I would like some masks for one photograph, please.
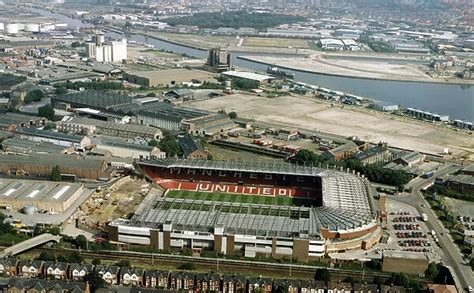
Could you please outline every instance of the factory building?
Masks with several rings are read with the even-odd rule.
[[[274,78],[270,76],[255,73],[238,71],[226,71],[221,73],[223,74],[221,75],[234,79],[240,79],[259,82],[261,84],[265,84],[270,82]]]
[[[168,70],[148,71],[132,71],[123,73],[123,78],[129,82],[132,83],[147,87],[152,87],[160,85],[163,86],[174,86],[179,85],[185,82],[198,81],[202,82],[205,81],[212,81],[213,79],[212,75],[207,72],[198,70],[176,69],[166,69]]]
[[[107,151],[110,155],[125,158],[131,158],[138,159],[142,157],[151,157],[162,158],[166,157],[166,153],[162,152],[158,148],[146,145],[135,144],[131,143],[127,143],[117,139],[109,138],[101,138],[95,142],[95,147],[92,151],[97,153],[99,151]]]
[[[122,124],[116,123],[81,117],[65,116],[61,121],[57,123],[57,130],[68,133],[82,133],[87,135],[94,134],[99,134],[117,137],[126,138],[128,139],[138,137],[154,139],[160,139],[162,136],[162,131],[156,128],[138,124]]]
[[[16,132],[19,138],[24,139],[30,140],[36,142],[48,142],[57,145],[67,147],[73,147],[79,149],[84,149],[91,144],[90,138],[86,136],[74,135],[65,134],[63,133],[37,129],[33,128],[19,128]]]
[[[83,190],[82,185],[71,183],[65,183],[42,181],[7,179],[0,178],[0,207],[8,209],[13,209],[17,210],[24,209],[32,211],[64,212],[78,200]]]
[[[59,154],[67,152],[70,148],[63,146],[53,144],[49,142],[37,142],[25,139],[15,138],[3,140],[1,144],[2,148],[5,153],[20,154],[40,153],[44,153]],[[75,151],[72,147],[70,151]]]
[[[98,35],[94,38],[96,42],[90,42],[86,43],[86,57],[96,60],[97,62],[110,63],[114,63],[121,62],[127,59],[127,39],[122,39],[119,41],[112,41],[108,43],[104,43],[104,35]]]
[[[4,154],[0,156],[0,173],[21,175],[25,175],[45,177],[49,178],[52,170],[55,165],[59,165],[62,174],[73,175],[76,177],[89,179],[108,178],[110,177],[111,170],[108,169],[107,161],[103,160],[98,160],[94,158],[85,157],[83,158],[78,156],[72,155],[42,154],[18,155]]]
[[[378,145],[367,150],[356,154],[354,158],[359,161],[364,165],[374,164],[386,162],[391,158],[391,153],[386,144],[381,144],[383,145]]]
[[[214,72],[220,72],[227,71],[231,69],[231,54],[226,50],[221,49],[217,48],[211,48],[208,52],[208,57],[206,63],[204,67],[208,70]]]
[[[228,116],[223,114],[210,114],[204,116],[188,119],[181,123],[181,128],[187,132],[191,134],[198,135],[207,135],[212,136],[220,133],[225,132],[236,127],[236,126]]]
[[[41,126],[46,124],[47,119],[40,117],[22,114],[17,113],[13,113],[7,112],[9,113],[2,113],[0,116],[0,130],[9,131],[15,131],[17,128],[35,126]]]

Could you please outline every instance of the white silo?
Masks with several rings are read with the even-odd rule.
[[[0,22],[0,31],[3,31],[5,29],[4,24],[5,23]]]
[[[18,29],[18,25],[14,23],[10,23],[5,26],[5,30],[7,34],[17,34],[19,30]]]
[[[25,28],[25,24],[23,23],[17,23],[18,29],[19,31],[23,31]]]

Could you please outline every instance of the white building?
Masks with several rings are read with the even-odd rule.
[[[340,40],[338,39],[327,38],[323,39],[319,39],[321,40],[319,41],[322,48],[322,49],[327,50],[332,50],[336,51],[343,50],[344,48],[344,43]]]
[[[88,47],[91,51],[95,46],[95,57],[96,61],[101,62],[107,63],[114,62],[121,62],[127,59],[127,42],[125,38],[120,41],[113,41],[107,44],[100,45],[87,43],[86,48],[86,56],[90,58],[94,56],[88,56]]]
[[[121,41],[113,41],[111,42],[112,52],[112,62],[122,62],[122,61],[127,59],[127,41],[124,37]]]
[[[95,58],[96,56],[96,44],[94,43],[86,43],[85,53],[87,58]]]

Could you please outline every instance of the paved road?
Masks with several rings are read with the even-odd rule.
[[[467,263],[463,258],[457,246],[453,242],[444,226],[438,221],[436,215],[425,200],[420,191],[420,189],[434,182],[435,177],[444,175],[455,172],[462,167],[458,165],[449,164],[442,167],[436,171],[433,177],[428,179],[418,178],[412,181],[407,187],[412,187],[412,194],[405,197],[399,197],[398,199],[414,206],[421,213],[427,214],[428,220],[426,223],[429,229],[435,231],[439,239],[444,255],[442,259],[445,265],[452,267],[460,282],[463,288],[474,285],[474,280],[473,273]]]

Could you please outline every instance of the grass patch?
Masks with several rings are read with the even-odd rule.
[[[13,245],[24,241],[30,238],[31,237],[21,234],[17,234],[5,233],[7,234],[0,235],[0,244],[7,245]]]

